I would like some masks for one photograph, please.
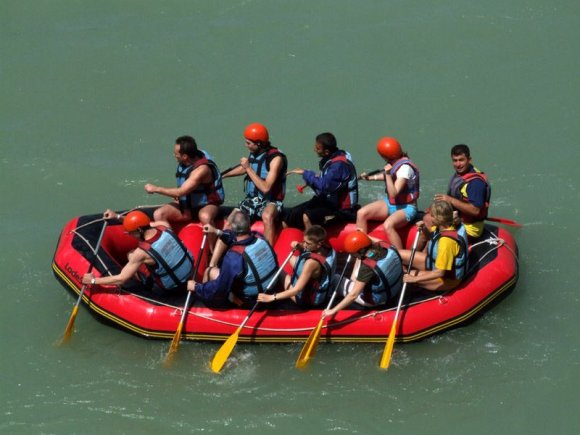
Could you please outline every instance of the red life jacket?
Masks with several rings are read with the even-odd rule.
[[[491,189],[486,174],[472,167],[470,172],[462,175],[454,174],[450,180],[448,190],[448,195],[465,202],[469,203],[469,198],[461,193],[464,186],[474,179],[478,179],[484,182],[486,187],[485,200],[483,207],[481,207],[478,215],[474,217],[461,214],[462,220],[467,223],[471,223],[481,221],[487,217],[491,194]]]
[[[346,152],[340,151],[338,155],[328,160],[321,169],[321,176],[322,178],[332,164],[341,163],[347,164],[349,169],[349,179],[336,192],[328,193],[326,195],[326,199],[337,206],[339,210],[349,210],[358,204],[358,182],[356,170],[353,163]]]
[[[414,171],[416,176],[416,180],[413,187],[409,186],[408,181],[404,188],[394,197],[389,197],[390,204],[395,205],[411,204],[416,202],[420,194],[419,187],[419,178],[420,176],[419,169],[411,160],[406,157],[402,157],[393,163],[390,173],[394,184],[397,179],[397,172],[403,164],[408,164]],[[385,176],[385,191],[388,196],[388,191],[386,185],[386,174]]]

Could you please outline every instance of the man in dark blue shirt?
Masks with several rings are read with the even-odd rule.
[[[336,140],[333,134],[328,132],[320,134],[316,137],[314,149],[320,159],[319,166],[320,172],[316,172],[299,168],[289,171],[288,174],[301,174],[306,185],[311,187],[315,194],[312,199],[284,211],[282,217],[284,225],[304,229],[316,224],[322,226],[335,219],[351,221],[355,220],[358,207],[358,187],[357,174],[350,154],[338,148]]]
[[[194,291],[201,300],[210,305],[225,305],[228,301],[240,306],[248,307],[255,303],[258,293],[263,292],[277,271],[278,267],[276,256],[270,244],[256,233],[250,231],[250,218],[244,213],[237,209],[230,218],[230,229],[222,231],[210,225],[204,225],[204,232],[217,235],[222,243],[217,245],[225,254],[220,266],[210,265],[206,270],[206,282],[200,284],[190,280],[187,287],[189,291]]]

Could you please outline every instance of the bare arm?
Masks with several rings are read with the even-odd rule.
[[[211,170],[206,164],[197,168],[193,171],[180,187],[163,187],[152,184],[146,184],[144,187],[147,192],[151,194],[155,193],[174,198],[189,194],[201,185],[208,183],[212,176]]]
[[[439,200],[449,202],[452,206],[454,208],[460,212],[461,214],[465,214],[473,217],[477,217],[480,211],[480,208],[473,205],[472,203],[463,201],[448,195],[440,194],[436,194],[434,197],[435,200]]]
[[[324,312],[324,316],[333,316],[339,311],[347,307],[356,300],[365,287],[366,283],[356,280],[355,279],[353,288],[344,298],[341,302],[334,307]]]
[[[305,263],[302,272],[294,285],[282,292],[277,293],[274,295],[262,293],[258,294],[258,301],[265,302],[270,302],[283,299],[291,298],[295,296],[304,289],[306,285],[312,277],[316,276],[316,274],[320,272],[320,265],[316,260],[308,259]]]
[[[244,168],[240,165],[228,172],[222,175],[222,178],[236,177],[237,176],[244,175],[246,172]]]
[[[151,264],[154,261],[141,249],[138,248],[129,254],[128,261],[119,274],[111,276],[101,277],[96,278],[90,273],[84,274],[82,281],[83,284],[110,285],[122,285],[134,276],[137,272],[140,266],[145,263]]]
[[[434,279],[441,278],[445,275],[445,271],[439,269],[435,269],[430,271],[418,271],[416,275],[410,273],[403,276],[403,281],[410,284],[418,284],[429,281]]]
[[[281,175],[281,171],[283,167],[283,160],[281,156],[277,156],[270,162],[270,169],[266,178],[267,179],[263,179],[251,168],[247,159],[242,159],[241,162],[242,167],[253,182],[256,186],[263,194],[267,194],[278,179]]]

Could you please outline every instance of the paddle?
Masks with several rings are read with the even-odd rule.
[[[174,358],[175,353],[176,353],[181,339],[182,331],[186,318],[188,312],[190,299],[193,292],[188,291],[187,297],[184,305],[182,315],[174,336],[171,343],[168,353],[165,360],[164,365],[166,368],[170,366]],[[201,262],[207,238],[207,233],[204,233],[201,244],[198,256],[198,260],[194,268],[192,275],[192,279],[195,279],[199,266]]]
[[[404,297],[406,289],[407,284],[406,281],[403,285],[399,299],[397,308],[390,332],[385,347],[383,354],[380,361],[380,368],[384,369],[388,369],[389,366],[394,345],[395,337],[397,328],[398,318]],[[408,268],[407,273],[411,270],[417,246],[421,231],[420,229],[417,229],[415,239],[413,244]]]
[[[384,170],[382,167],[381,169],[377,169],[370,172],[366,174],[364,174],[368,177],[378,174],[384,171]],[[361,175],[360,174],[357,178],[360,180],[362,179]]]
[[[308,185],[302,185],[298,184],[297,183],[296,188],[300,194],[303,194],[306,187],[308,187]],[[377,174],[384,171],[382,170],[384,169],[379,169],[372,171],[365,175],[369,176],[372,176]],[[359,180],[361,180],[362,179],[360,175],[356,178]]]
[[[523,225],[513,220],[508,219],[499,217],[486,217],[485,219],[488,221],[496,222],[511,226],[518,228],[524,227],[523,226]]]
[[[78,312],[79,306],[81,302],[87,285],[83,284],[76,303],[72,311],[61,341],[58,345],[61,345],[69,341],[72,335],[74,328],[74,323]],[[104,221],[103,226],[95,247],[93,251],[94,256],[96,257],[101,244],[102,239],[104,235],[107,224],[107,221]],[[93,266],[92,261],[89,267],[87,273],[91,273]]]
[[[228,168],[223,171],[222,171],[220,175],[223,177],[225,175],[241,166],[241,164],[237,164]]]
[[[231,353],[237,342],[241,331],[261,302],[257,301],[244,320],[232,335],[227,339],[216,353],[210,364],[211,370],[215,373],[219,373]],[[290,260],[296,248],[293,248],[290,253],[272,279],[265,290],[266,294],[271,289],[278,279],[285,266]]]
[[[324,312],[317,326],[313,330],[307,340],[302,349],[295,364],[296,368],[301,369],[305,368],[312,356],[314,356],[316,352],[316,348],[318,344],[323,323],[325,317]],[[345,265],[328,304],[326,310],[330,309],[338,292],[339,287],[341,283],[351,259],[351,255],[349,255]]]

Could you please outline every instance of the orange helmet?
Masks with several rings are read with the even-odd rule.
[[[361,250],[361,249],[369,247],[372,243],[372,242],[368,235],[360,230],[356,230],[346,235],[344,242],[344,250],[350,254],[354,254]]]
[[[267,128],[263,124],[257,123],[253,123],[248,125],[244,131],[244,136],[245,138],[254,142],[268,142],[269,138],[269,134]]]
[[[150,220],[148,216],[144,212],[140,211],[131,211],[123,220],[123,227],[127,232],[131,232],[143,227],[148,227],[150,224]]]
[[[388,160],[395,160],[402,156],[402,151],[400,143],[394,138],[390,137],[382,137],[377,144],[377,152],[384,158]]]

